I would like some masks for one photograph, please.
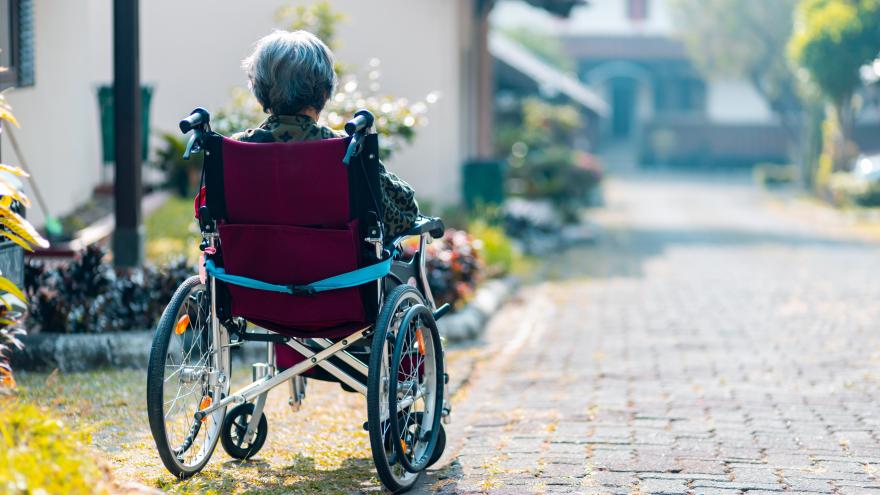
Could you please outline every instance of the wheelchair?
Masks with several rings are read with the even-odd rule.
[[[367,428],[377,475],[385,487],[396,494],[412,488],[426,468],[438,460],[446,444],[443,423],[449,419],[444,352],[436,322],[450,306],[435,307],[425,268],[425,245],[445,232],[441,219],[422,217],[413,228],[394,238],[384,237],[382,201],[378,196],[380,167],[378,137],[372,129],[373,115],[362,109],[344,126],[349,137],[292,143],[249,143],[230,140],[210,130],[210,113],[199,107],[180,123],[181,132],[192,132],[184,157],[203,152],[202,183],[194,205],[202,236],[200,270],[178,288],[163,313],[154,336],[148,368],[147,403],[150,428],[164,466],[181,480],[197,474],[208,462],[218,441],[232,458],[247,460],[258,453],[267,439],[268,426],[264,410],[269,390],[288,383],[294,408],[302,403],[308,379],[337,381],[346,390],[367,396]],[[250,341],[266,343],[266,362],[252,364],[253,383],[231,392],[230,351]],[[419,247],[415,254],[405,255],[400,244],[408,236],[419,236]]]

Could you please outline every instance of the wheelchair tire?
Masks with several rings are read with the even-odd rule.
[[[248,424],[254,412],[255,405],[251,403],[245,403],[237,406],[230,410],[224,420],[221,431],[221,444],[226,452],[233,458],[241,460],[249,459],[258,453],[264,445],[268,435],[268,423],[265,414],[262,414],[256,430],[256,436],[251,444],[246,444],[243,437],[246,432]]]
[[[446,435],[445,428],[441,422],[438,430],[438,434],[436,443],[431,457],[429,461],[427,466],[430,467],[434,465],[441,458],[444,453],[446,445]]]
[[[372,340],[369,363],[367,403],[368,420],[367,425],[371,445],[372,455],[379,479],[388,490],[394,493],[400,493],[410,490],[420,479],[422,472],[413,473],[406,470],[396,459],[397,452],[388,432],[390,428],[389,415],[388,377],[390,369],[389,361],[393,354],[392,341],[396,339],[393,327],[408,309],[417,305],[425,305],[424,299],[419,291],[409,285],[400,285],[387,294],[377,319]],[[436,341],[436,350],[441,351],[439,335],[432,332],[432,342]],[[442,394],[442,382],[439,393]],[[383,411],[386,417],[383,421]]]
[[[210,327],[210,297],[207,289],[196,276],[188,279],[179,286],[163,313],[153,339],[147,375],[147,410],[151,432],[162,462],[171,474],[183,480],[199,472],[210,459],[220,435],[220,429],[225,413],[225,408],[219,409],[201,421],[196,421],[193,416],[206,403],[224,398],[228,391],[230,371],[228,354],[210,351],[215,348],[223,348],[229,341],[224,329],[219,332],[220,342],[213,342],[215,337]],[[225,378],[212,384],[208,378],[213,371],[219,371]]]
[[[401,402],[399,384],[403,375],[403,384],[409,384],[408,391],[405,387],[403,400],[407,400],[415,385],[425,380],[426,395],[413,395],[412,402],[399,413],[403,420],[390,422],[390,432],[397,455],[396,459],[409,473],[417,473],[426,469],[432,458],[437,441],[443,406],[443,359],[438,330],[430,310],[424,305],[419,304],[411,307],[406,311],[398,326],[389,376],[398,378],[389,380],[388,411],[397,411]],[[428,426],[425,420],[426,411],[432,411]],[[421,411],[414,410],[422,397]],[[429,332],[429,339],[424,338],[425,331]],[[432,386],[433,394],[427,396]]]

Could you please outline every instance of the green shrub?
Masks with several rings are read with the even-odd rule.
[[[16,338],[23,334],[24,307],[27,303],[27,299],[21,289],[10,280],[0,275],[0,392],[16,387],[7,353],[23,344]],[[24,193],[18,190],[17,186],[6,178],[0,178],[0,190],[4,191],[0,197],[0,237],[4,238],[4,242],[12,242],[28,251],[33,251],[35,246],[47,248],[49,244],[21,214],[23,208],[30,207],[30,201]],[[5,123],[10,126],[19,126],[10,106],[5,99],[4,93],[0,92],[0,128]],[[0,163],[0,170],[19,177],[28,177],[28,173],[19,167]],[[0,66],[0,72],[7,70]]]
[[[203,154],[193,154],[188,161],[183,158],[189,137],[170,133],[163,133],[161,137],[164,145],[157,150],[157,159],[156,166],[166,173],[166,186],[172,189],[178,196],[190,197],[196,194],[202,167]]]
[[[86,432],[72,430],[40,408],[25,404],[11,397],[0,402],[0,479],[0,493],[13,495],[38,494],[65,494],[69,495],[109,493],[111,484],[109,476],[89,454],[90,435]]]
[[[842,207],[876,207],[880,206],[880,183],[872,182],[848,172],[836,172],[832,174],[827,182],[827,197],[835,206]]]
[[[864,207],[880,207],[880,183],[873,183],[866,187],[866,188],[862,194],[856,198],[857,205]]]
[[[470,222],[468,229],[469,234],[476,239],[480,255],[484,262],[486,277],[493,277],[518,272],[525,268],[526,259],[501,227],[492,225],[482,220],[475,220]]]
[[[771,163],[759,163],[754,166],[753,171],[753,176],[756,183],[769,188],[795,184],[799,179],[799,173],[798,168],[794,165],[783,165]]]

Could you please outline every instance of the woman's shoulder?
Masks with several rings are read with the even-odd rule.
[[[318,140],[345,137],[344,133],[334,130],[307,117],[298,115],[292,116],[280,116],[272,115],[258,127],[239,132],[231,136],[231,139],[240,141],[261,143]]]
[[[230,139],[243,142],[266,143],[275,142],[276,140],[272,132],[268,130],[260,128],[252,128],[233,134]]]

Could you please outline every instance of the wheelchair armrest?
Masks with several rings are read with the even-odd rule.
[[[431,236],[436,239],[442,237],[445,231],[445,227],[443,222],[440,218],[434,217],[425,217],[423,216],[418,218],[415,224],[409,229],[400,234],[400,237],[413,236],[417,236],[426,233],[430,233]]]
[[[392,241],[392,245],[396,245],[400,243],[404,237],[417,236],[428,233],[435,239],[441,238],[444,234],[445,230],[445,226],[441,218],[433,217],[427,217],[421,216],[411,228],[401,233]]]

